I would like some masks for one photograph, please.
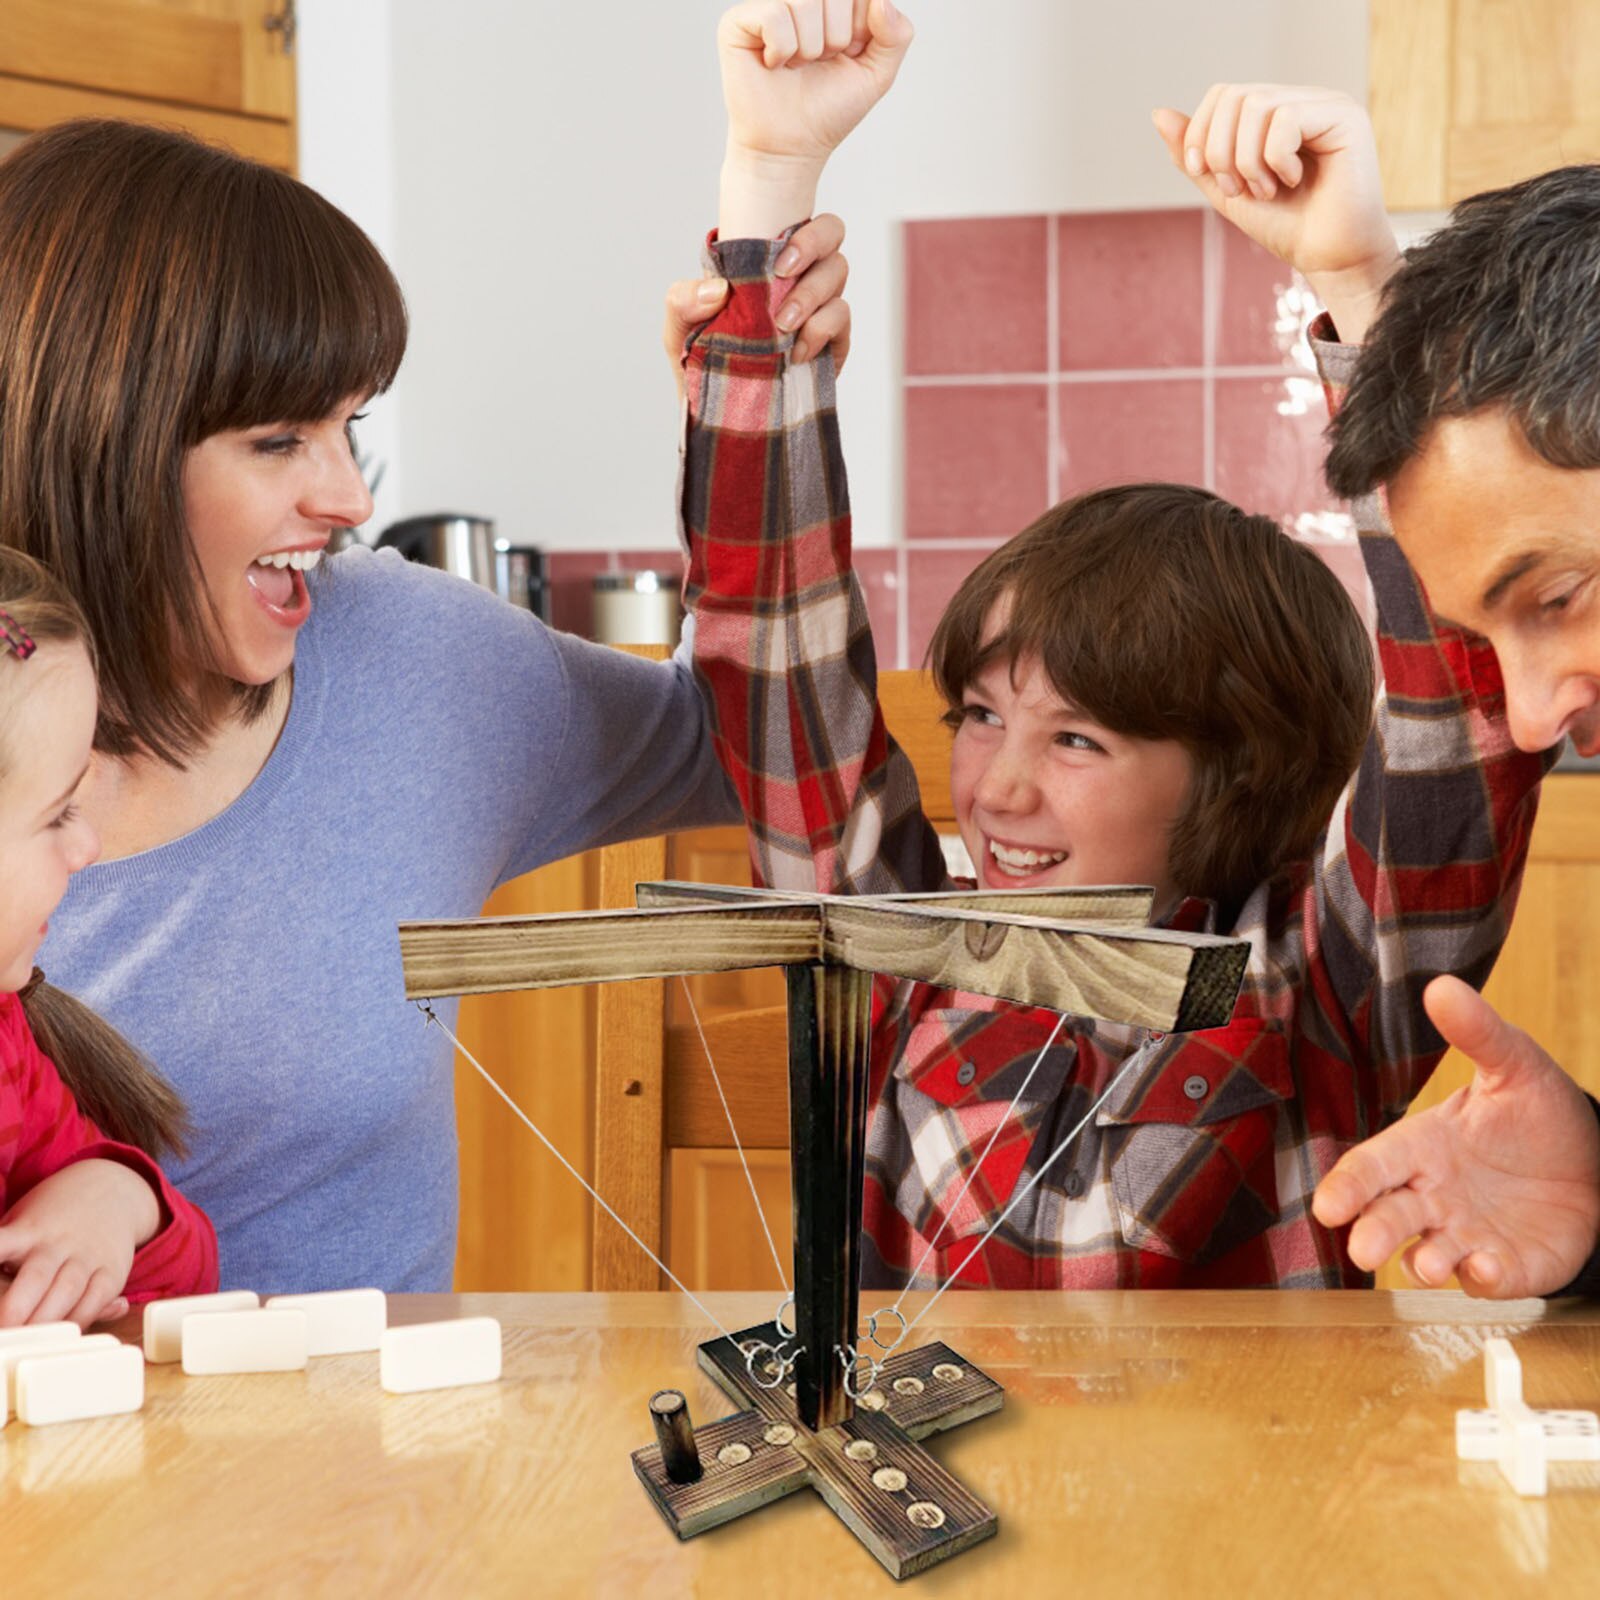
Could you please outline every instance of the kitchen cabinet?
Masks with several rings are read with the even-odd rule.
[[[180,127],[289,172],[295,167],[293,26],[294,0],[0,0],[0,128],[29,132],[74,117],[108,116]]]
[[[1557,166],[1600,160],[1600,7],[1591,0],[1370,0],[1369,105],[1375,129],[1387,203],[1392,210],[1442,211],[1467,195],[1509,184]]]
[[[461,1157],[461,1226],[456,1275],[457,1290],[571,1290],[589,1287],[592,1229],[615,1227],[603,1214],[596,1223],[589,1198],[464,1060],[457,1063],[457,1107]],[[461,1005],[459,1036],[562,1153],[591,1182],[594,1174],[595,987],[543,990],[468,998]],[[674,1151],[668,1177],[668,1261],[694,1287],[763,1287],[778,1281],[733,1151]],[[485,915],[556,913],[599,905],[599,854],[591,852],[541,869],[502,887],[485,907]],[[687,881],[748,884],[751,878],[743,828],[723,827],[686,832],[669,838],[665,877]],[[688,980],[701,1018],[784,1003],[782,972],[767,970],[702,975]],[[787,1151],[748,1151],[780,1250],[788,1253],[790,1222]],[[682,983],[667,988],[667,1022],[691,1020]]]

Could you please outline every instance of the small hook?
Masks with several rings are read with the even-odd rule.
[[[774,1325],[782,1340],[786,1341],[795,1338],[797,1333],[797,1324],[793,1326],[785,1326],[783,1319],[785,1310],[796,1305],[796,1296],[790,1293],[780,1305],[774,1319]]]
[[[846,1347],[835,1347],[843,1368],[842,1385],[847,1395],[853,1402],[872,1390],[882,1369],[881,1363],[858,1353],[853,1345]],[[857,1366],[866,1363],[867,1371],[865,1385],[859,1384],[855,1375]]]
[[[748,1373],[753,1384],[764,1390],[776,1390],[786,1383],[800,1352],[796,1351],[794,1355],[786,1358],[782,1351],[763,1341],[752,1341],[743,1348]],[[760,1352],[768,1352],[776,1359],[777,1369],[770,1382],[757,1375],[755,1367],[756,1358]]]

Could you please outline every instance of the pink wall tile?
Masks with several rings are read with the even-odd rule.
[[[1041,216],[910,223],[904,228],[906,372],[913,375],[1042,372],[1046,365],[1046,221]]]
[[[922,668],[927,647],[940,616],[959,585],[987,553],[987,548],[950,549],[922,547],[907,552],[907,633],[905,663],[910,668]]]
[[[854,550],[854,565],[865,596],[873,634],[878,665],[884,671],[902,666],[899,609],[901,551],[897,548],[869,548]]]
[[[1221,235],[1216,290],[1216,362],[1224,366],[1285,364],[1304,367],[1309,358],[1303,332],[1310,318],[1310,292],[1292,269],[1219,218],[1212,224]]]
[[[905,537],[910,538],[1009,538],[1047,507],[1048,396],[1044,384],[913,387],[905,395]]]
[[[1327,413],[1321,390],[1314,377],[1286,376],[1280,379],[1224,378],[1215,379],[1215,491],[1246,509],[1291,521],[1298,515],[1338,506],[1321,479]]]
[[[551,593],[552,623],[556,628],[585,636],[590,636],[592,625],[592,577],[609,569],[609,557],[605,552],[583,551],[579,552],[552,552],[547,556]]]
[[[1058,218],[1058,242],[1060,369],[1074,371],[1201,365],[1203,358],[1202,295],[1202,217],[1198,209],[1176,211],[1093,214]]]
[[[1148,479],[1200,484],[1204,477],[1204,385],[1200,378],[1061,384],[1058,393],[1058,481],[1062,498],[1104,485]]]

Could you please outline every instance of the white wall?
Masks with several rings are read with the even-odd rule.
[[[484,0],[301,0],[302,173],[370,226],[395,263],[413,312],[412,348],[393,400],[390,515],[450,507],[492,515],[511,538],[559,549],[667,546],[672,542],[676,428],[669,371],[658,345],[661,295],[672,278],[695,274],[702,231],[714,222],[722,121],[712,33],[724,0],[666,0],[615,7]],[[1197,0],[906,0],[920,34],[895,91],[833,162],[819,204],[846,217],[857,334],[840,402],[861,543],[887,543],[899,531],[899,361],[897,224],[906,218],[1189,205],[1194,194],[1170,167],[1147,118],[1154,104],[1193,105],[1216,78],[1328,82],[1365,96],[1366,1]]]
[[[392,107],[395,70],[390,48],[392,0],[303,0],[297,10],[297,104],[300,176],[358,222],[392,263],[397,260],[396,177]],[[405,455],[399,440],[399,394],[376,398],[357,432],[361,453],[382,465],[369,532],[374,533],[403,514],[406,501],[402,469]]]

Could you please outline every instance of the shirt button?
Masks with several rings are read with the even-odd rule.
[[[1204,1098],[1208,1091],[1208,1081],[1202,1076],[1194,1075],[1185,1079],[1182,1086],[1184,1095],[1195,1102]]]
[[[1075,1171],[1068,1175],[1064,1185],[1064,1191],[1068,1199],[1077,1200],[1083,1195],[1085,1188],[1085,1180],[1081,1174]]]
[[[971,1060],[962,1063],[956,1074],[957,1082],[963,1086],[971,1085],[976,1076],[976,1066]]]

